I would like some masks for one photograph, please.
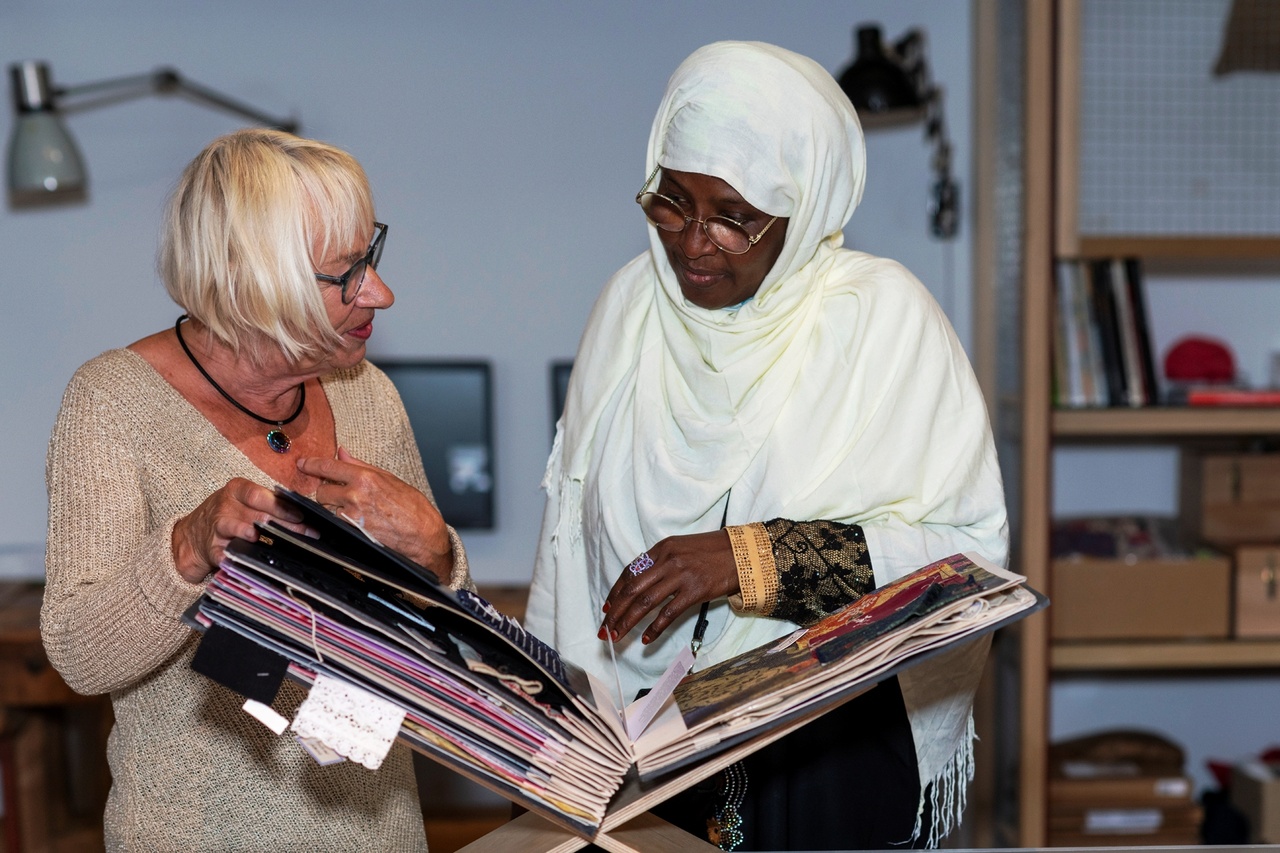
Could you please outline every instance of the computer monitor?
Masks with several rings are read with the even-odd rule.
[[[397,388],[409,416],[431,488],[444,520],[456,529],[494,529],[494,469],[491,372],[489,363],[484,361],[378,360],[376,365],[385,372]]]

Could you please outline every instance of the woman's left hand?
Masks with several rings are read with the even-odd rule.
[[[422,492],[385,470],[361,461],[340,447],[336,458],[306,457],[298,460],[299,471],[322,480],[315,493],[315,500],[363,529],[378,542],[406,556],[430,570],[444,583],[449,583],[453,565],[452,545],[444,522],[438,510]]]
[[[657,615],[643,633],[642,642],[647,644],[654,640],[685,611],[702,603],[740,592],[738,574],[728,533],[723,529],[714,532],[667,537],[646,551],[654,564],[637,575],[625,568],[611,589],[604,605],[606,615],[599,634],[602,641],[610,631],[615,640],[625,635],[653,610],[658,609]]]

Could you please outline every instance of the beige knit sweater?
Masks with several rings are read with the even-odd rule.
[[[201,595],[203,584],[188,584],[175,572],[170,545],[173,524],[234,476],[274,485],[141,357],[124,349],[109,351],[80,367],[67,387],[49,446],[46,475],[49,497],[46,589],[41,619],[42,636],[51,661],[73,689],[86,694],[111,693],[116,722],[107,749],[113,780],[104,819],[108,850],[237,851],[425,851],[426,843],[409,750],[398,744],[376,773],[350,762],[321,768],[286,734],[280,738],[242,711],[243,698],[188,669],[198,638],[178,617]],[[338,445],[430,494],[405,411],[389,379],[369,363],[322,379],[334,416]],[[274,706],[290,719],[305,693],[287,681]],[[470,583],[462,543],[451,528],[455,559],[454,586]]]

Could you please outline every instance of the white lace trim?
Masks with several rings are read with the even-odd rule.
[[[372,770],[378,769],[388,753],[404,720],[405,709],[351,684],[319,673],[308,695],[300,707],[291,727],[300,736],[317,740],[339,754]]]

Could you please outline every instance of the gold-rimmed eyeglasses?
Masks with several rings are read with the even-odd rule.
[[[700,219],[691,216],[674,200],[660,193],[646,191],[662,166],[654,168],[635,200],[641,207],[647,218],[656,228],[671,233],[682,232],[691,221],[701,225],[709,241],[719,249],[729,254],[738,255],[744,254],[759,241],[779,217],[774,215],[760,232],[753,236],[742,224],[727,217],[718,215]]]

